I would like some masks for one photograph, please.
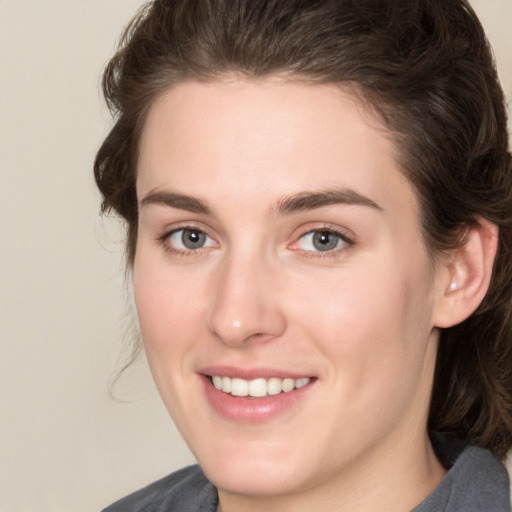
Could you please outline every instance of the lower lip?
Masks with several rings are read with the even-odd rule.
[[[232,421],[255,424],[267,422],[288,412],[307,394],[314,382],[312,381],[304,387],[285,393],[259,398],[247,397],[236,397],[216,389],[208,376],[201,375],[207,399],[215,411],[220,415]]]

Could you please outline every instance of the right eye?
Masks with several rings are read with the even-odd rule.
[[[192,251],[215,245],[215,241],[203,231],[195,228],[184,228],[173,231],[166,238],[167,244],[171,250],[182,251]]]

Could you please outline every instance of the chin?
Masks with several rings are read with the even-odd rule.
[[[223,460],[221,464],[202,466],[208,479],[219,489],[232,494],[259,496],[278,496],[296,492],[298,487],[302,487],[307,479],[305,474],[301,474],[304,470],[290,463],[265,460],[250,461],[242,460],[237,463],[233,463]]]
[[[198,462],[208,478],[217,488],[233,494],[272,496],[286,494],[305,484],[308,479],[307,470],[309,466],[305,460],[298,460],[297,455],[304,457],[304,449],[287,446],[285,442],[250,441],[238,439],[234,442],[220,443],[214,443],[216,448],[213,452],[209,450],[205,453],[196,453]]]

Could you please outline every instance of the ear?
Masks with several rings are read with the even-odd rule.
[[[433,320],[435,327],[444,328],[451,327],[467,319],[478,307],[488,291],[498,244],[498,227],[485,219],[479,218],[475,224],[469,228],[463,245],[455,250],[442,266],[445,270],[441,273],[441,284],[440,297],[435,307]]]

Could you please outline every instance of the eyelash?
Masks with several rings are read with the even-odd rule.
[[[163,248],[166,252],[174,255],[183,256],[200,255],[208,247],[200,247],[196,249],[181,249],[174,246],[170,243],[170,238],[174,235],[180,232],[189,231],[198,233],[203,234],[211,240],[213,240],[204,229],[199,228],[193,225],[185,225],[172,230],[167,232],[161,236],[157,240],[158,242]]]
[[[296,245],[301,240],[308,235],[311,235],[315,233],[321,233],[336,236],[338,241],[342,243],[342,247],[337,247],[331,250],[321,251],[306,250],[298,248],[294,248],[295,251],[300,252],[303,256],[311,258],[335,258],[340,256],[340,254],[345,252],[354,246],[356,242],[354,238],[350,237],[345,233],[340,230],[335,229],[329,226],[320,226],[312,229],[308,229],[300,234],[292,245]]]
[[[303,256],[313,258],[333,258],[348,250],[355,245],[355,240],[341,231],[328,226],[321,226],[316,228],[306,230],[299,235],[296,239],[289,247],[296,252],[300,252]],[[176,247],[169,242],[170,238],[180,232],[185,231],[191,231],[203,234],[211,240],[214,241],[205,230],[192,225],[186,225],[167,232],[156,239],[166,252],[174,255],[183,256],[199,255],[209,248],[203,246],[196,249],[181,249]],[[330,250],[322,251],[307,250],[292,247],[305,237],[315,233],[320,233],[334,236],[338,238],[338,242],[342,242],[342,247],[336,247]]]

